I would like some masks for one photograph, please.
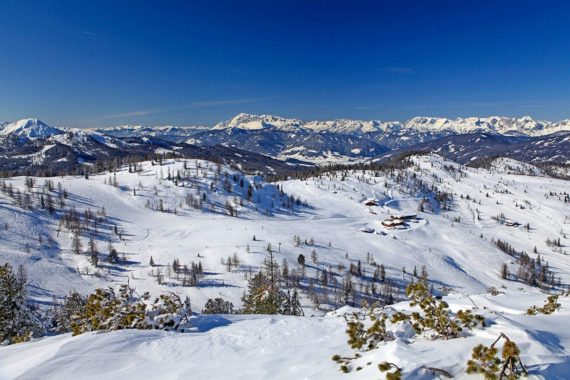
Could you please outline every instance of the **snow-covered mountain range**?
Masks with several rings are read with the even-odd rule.
[[[570,163],[570,120],[556,122],[538,121],[528,117],[519,118],[497,117],[451,119],[430,117],[416,117],[404,122],[394,121],[369,121],[342,119],[327,121],[305,121],[269,115],[253,115],[241,113],[212,127],[196,126],[139,126],[127,125],[107,128],[87,129],[53,127],[37,119],[26,119],[0,125],[0,168],[7,169],[24,168],[32,164],[57,162],[57,166],[74,165],[99,159],[152,152],[157,148],[171,150],[206,148],[220,146],[242,150],[284,161],[299,161],[321,164],[375,159],[413,150],[434,151],[464,163],[475,159],[504,156],[527,162],[547,161],[565,164]]]
[[[535,120],[529,116],[514,118],[494,116],[488,117],[474,117],[453,119],[433,117],[415,117],[404,122],[398,121],[362,120],[340,119],[325,121],[311,121],[305,122],[298,119],[290,119],[269,115],[254,115],[241,113],[229,120],[217,124],[211,129],[216,130],[238,129],[247,130],[255,130],[270,129],[290,132],[302,130],[323,133],[360,134],[373,133],[396,133],[400,134],[433,133],[445,135],[451,134],[489,133],[513,136],[541,136],[561,131],[570,131],[570,120],[565,120],[558,122]]]

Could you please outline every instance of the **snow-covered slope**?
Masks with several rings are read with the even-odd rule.
[[[43,302],[64,295],[65,284],[59,283],[61,264],[75,280],[65,280],[66,284],[77,283],[82,289],[99,287],[112,282],[124,282],[127,275],[138,288],[160,292],[179,282],[174,278],[160,285],[151,274],[150,256],[156,263],[167,266],[177,257],[185,263],[202,261],[209,274],[204,279],[204,287],[176,287],[179,291],[190,296],[197,308],[201,308],[208,298],[221,295],[238,305],[246,283],[242,271],[257,270],[264,260],[267,244],[279,247],[278,260],[294,265],[300,253],[310,258],[316,251],[317,263],[308,272],[309,277],[318,278],[323,268],[342,266],[346,268],[360,261],[366,274],[374,271],[367,254],[386,267],[387,276],[395,280],[402,277],[402,266],[408,274],[424,265],[437,287],[448,287],[464,293],[484,292],[489,286],[519,288],[521,284],[499,279],[499,267],[514,260],[494,246],[493,239],[506,240],[519,251],[532,252],[536,247],[543,260],[547,260],[563,284],[570,282],[570,265],[561,252],[545,242],[560,237],[563,247],[569,243],[567,229],[570,212],[570,205],[564,195],[568,190],[566,181],[543,177],[533,177],[462,167],[437,157],[424,156],[416,159],[416,163],[396,177],[380,173],[358,171],[302,180],[291,180],[278,184],[284,193],[271,185],[263,185],[259,178],[246,176],[223,166],[218,173],[217,165],[205,161],[165,162],[163,166],[144,163],[136,174],[124,167],[116,173],[118,187],[110,186],[115,174],[91,175],[88,181],[81,177],[54,178],[53,199],[58,200],[57,182],[67,190],[65,209],[73,208],[79,212],[106,209],[106,218],[124,232],[122,240],[107,225],[96,237],[104,263],[109,238],[113,239],[119,251],[125,253],[128,265],[117,267],[105,264],[99,269],[91,267],[86,256],[70,253],[71,232],[58,228],[60,217],[37,208],[37,196],[32,196],[35,212],[7,206],[0,209],[1,219],[7,221],[9,228],[0,231],[4,241],[14,241],[11,245],[0,245],[0,257],[7,261],[32,263],[43,268],[37,277],[37,295]],[[417,213],[421,202],[425,211],[403,228],[393,229],[383,227],[381,222],[393,214]],[[431,186],[454,195],[450,211],[442,210]],[[220,261],[235,253],[242,263],[237,270],[229,271]],[[324,309],[338,307],[338,302],[330,293],[328,298],[319,301]],[[25,194],[24,177],[6,181]],[[494,219],[501,215],[522,225],[514,228]],[[395,299],[402,299],[403,284],[393,288]],[[366,207],[362,203],[369,198],[377,200],[379,207]],[[238,218],[228,216],[227,203],[236,210]],[[43,179],[37,179],[34,192],[42,191]],[[43,245],[38,244],[38,228],[44,231]],[[290,197],[308,203],[306,207],[295,202],[291,208]],[[46,241],[53,241],[52,250],[43,249]],[[176,179],[185,170],[193,177]],[[251,199],[247,198],[248,183],[253,185]],[[298,236],[308,244],[296,244],[294,236]],[[365,228],[375,230],[373,234],[362,233]],[[15,201],[4,197],[4,203],[9,204]],[[308,282],[302,282],[302,288],[307,290]]]
[[[512,159],[502,157],[494,160],[491,164],[491,169],[500,172],[498,173],[513,174],[533,176],[545,176],[547,175],[545,171],[533,165],[532,165]]]
[[[24,177],[8,179],[0,198],[0,255],[0,263],[24,264],[30,279],[29,293],[34,302],[45,306],[72,288],[85,293],[97,288],[125,283],[154,295],[170,291],[190,297],[194,311],[199,312],[209,298],[222,297],[240,308],[248,277],[262,267],[270,245],[278,263],[296,275],[306,317],[244,316],[197,316],[193,321],[195,332],[181,334],[152,331],[130,331],[49,338],[0,349],[0,378],[87,378],[93,376],[132,378],[143,376],[213,378],[344,378],[365,379],[378,377],[377,362],[390,359],[403,367],[407,379],[427,379],[423,366],[437,366],[461,378],[472,347],[479,343],[490,344],[501,331],[520,344],[521,356],[534,378],[563,379],[569,368],[567,347],[570,343],[569,300],[561,297],[562,310],[550,316],[523,316],[527,307],[542,304],[546,296],[538,287],[530,286],[518,277],[520,267],[515,255],[507,254],[495,244],[498,239],[548,265],[556,292],[570,284],[570,264],[567,259],[570,231],[570,198],[567,181],[547,177],[510,174],[502,164],[490,170],[464,167],[435,155],[411,157],[411,163],[394,170],[346,170],[272,184],[230,168],[201,160],[164,160],[162,164],[147,162],[88,177],[51,177],[53,188],[39,177],[28,192]],[[450,341],[413,340],[400,329],[398,338],[365,355],[354,364],[364,368],[345,376],[330,359],[333,354],[350,355],[346,340],[344,319],[331,311],[345,305],[340,293],[346,281],[352,281],[354,291],[350,303],[358,306],[362,300],[386,302],[388,293],[396,302],[405,300],[404,288],[424,266],[435,293],[445,296],[453,309],[477,306],[489,321],[489,328],[466,333],[466,337]],[[87,255],[72,253],[71,233],[62,221],[61,201],[65,211],[90,216],[81,236],[84,248],[92,237],[100,253],[100,265],[94,268]],[[205,271],[197,286],[185,286],[170,266],[176,258],[184,265],[201,262]],[[386,279],[372,293],[373,273],[380,263],[386,269]],[[120,264],[106,262],[109,242],[120,252]],[[54,200],[53,214],[39,206],[38,195]],[[385,227],[383,220],[406,219],[396,227]],[[509,279],[501,279],[501,265],[509,267]],[[301,253],[307,260],[303,271],[296,261]],[[227,267],[227,258],[237,256],[239,264]],[[349,267],[361,267],[362,275],[349,274]],[[503,294],[492,296],[486,292],[491,286]],[[405,302],[394,305],[397,310],[410,308]],[[27,194],[31,194],[31,208],[26,206]]]
[[[229,315],[193,317],[194,332],[185,333],[170,333],[161,331],[127,330],[104,333],[89,333],[74,337],[67,334],[33,342],[0,348],[0,379],[127,379],[158,378],[167,380],[184,378],[203,379],[238,379],[243,380],[266,379],[348,379],[363,380],[383,378],[377,367],[381,361],[390,361],[403,368],[404,378],[418,380],[435,378],[426,367],[436,367],[448,372],[457,379],[480,379],[475,375],[466,375],[465,369],[473,347],[479,344],[489,345],[502,333],[517,343],[521,350],[520,358],[529,372],[529,379],[565,380],[570,370],[567,348],[570,344],[570,303],[568,298],[561,299],[563,310],[552,315],[532,316],[523,315],[529,304],[542,303],[545,297],[536,294],[523,297],[505,294],[497,296],[451,297],[446,298],[453,309],[479,307],[473,312],[485,314],[490,324],[489,328],[472,330],[464,338],[434,341],[408,338],[405,330],[400,332],[397,340],[380,343],[380,348],[367,352],[353,364],[353,371],[348,374],[341,373],[336,363],[330,359],[335,355],[348,356],[353,355],[346,342],[346,325],[341,312],[322,317],[242,316]],[[409,308],[406,304],[399,304],[394,307],[399,310]]]

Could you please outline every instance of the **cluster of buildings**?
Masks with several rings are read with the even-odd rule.
[[[386,228],[396,228],[401,226],[405,226],[406,222],[411,222],[417,220],[417,214],[393,214],[381,222],[382,226]],[[363,204],[369,207],[378,206],[380,205],[378,201],[372,198],[368,198]],[[376,212],[370,211],[371,213],[376,214]],[[363,232],[369,232],[368,230]]]
[[[417,215],[415,214],[407,214],[395,215],[393,214],[381,222],[382,225],[387,228],[393,228],[405,225],[406,222],[411,221],[416,219]]]

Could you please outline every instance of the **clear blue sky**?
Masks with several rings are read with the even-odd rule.
[[[145,124],[210,125],[241,112],[274,114],[305,119],[351,118],[401,120],[418,115],[455,117],[499,115],[532,117],[554,120],[570,118],[570,1],[556,1],[350,1],[320,0],[278,1],[136,1],[0,0],[0,121],[35,116],[55,125],[85,127],[140,123]]]

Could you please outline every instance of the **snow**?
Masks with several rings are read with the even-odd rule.
[[[533,176],[546,176],[545,171],[535,166],[509,158],[502,157],[494,160],[491,165],[491,169],[500,172],[507,174],[515,174]]]
[[[284,192],[306,201],[309,207],[292,214],[284,208],[265,215],[272,202],[274,187],[269,185],[259,192],[261,203],[257,210],[251,205],[238,206],[239,218],[219,214],[226,200],[236,204],[233,195],[216,192],[207,195],[218,205],[218,212],[200,211],[184,205],[185,193],[195,194],[195,188],[177,187],[165,179],[167,171],[182,169],[182,163],[166,162],[164,166],[144,164],[142,173],[129,173],[125,167],[117,173],[119,188],[103,184],[110,175],[93,175],[87,181],[80,177],[53,178],[55,183],[61,182],[70,194],[66,207],[74,207],[81,212],[86,209],[97,210],[102,206],[128,237],[118,247],[133,264],[119,271],[102,272],[100,277],[78,274],[76,270],[90,267],[85,256],[76,257],[69,251],[71,235],[65,230],[56,237],[58,219],[43,212],[26,211],[12,205],[12,201],[0,194],[0,218],[11,226],[7,231],[0,230],[0,260],[29,264],[39,301],[46,302],[53,296],[62,297],[71,286],[85,291],[112,282],[124,282],[127,275],[138,288],[159,292],[168,288],[157,284],[148,274],[150,255],[161,264],[171,263],[176,257],[187,263],[201,259],[211,274],[206,280],[215,287],[176,288],[185,295],[189,295],[197,308],[201,308],[208,298],[221,295],[234,301],[237,307],[246,282],[240,272],[227,273],[220,260],[236,252],[243,262],[243,270],[258,268],[264,257],[264,250],[269,242],[275,247],[282,242],[279,258],[294,263],[299,253],[309,256],[314,247],[306,246],[296,247],[293,242],[294,235],[316,240],[316,247],[324,265],[365,259],[367,251],[386,266],[389,275],[398,277],[404,264],[408,269],[425,264],[433,280],[468,293],[485,291],[489,286],[504,285],[498,277],[499,266],[511,259],[495,247],[490,239],[499,238],[509,241],[516,249],[531,252],[535,246],[566,283],[570,281],[570,265],[560,253],[555,253],[545,243],[546,239],[558,236],[560,230],[568,232],[567,217],[570,213],[570,207],[558,196],[548,196],[551,191],[558,194],[568,190],[566,181],[549,178],[514,175],[477,169],[460,168],[467,174],[464,178],[443,168],[454,164],[435,157],[418,157],[419,177],[433,182],[433,175],[443,179],[441,186],[456,194],[456,206],[449,212],[428,209],[417,216],[422,220],[403,229],[386,230],[387,236],[363,235],[360,229],[366,225],[380,230],[380,222],[393,214],[416,213],[421,198],[412,194],[401,184],[394,184],[382,177],[367,176],[367,183],[357,179],[358,172],[345,178],[294,180],[281,182]],[[530,223],[532,230],[503,226],[490,218],[501,213],[522,225]],[[206,189],[214,175],[215,165],[200,161],[206,177],[199,181]],[[372,215],[363,203],[368,197],[380,201]],[[154,211],[158,201],[155,191],[163,199],[165,207],[178,213]],[[106,251],[106,235],[102,234],[98,243],[100,251]],[[24,190],[23,177],[8,181]],[[38,246],[38,233],[45,234],[44,246]],[[48,237],[53,240],[53,250],[44,249]],[[482,203],[458,198],[462,193]],[[252,254],[245,253],[247,244],[251,247]],[[461,223],[453,223],[454,216],[460,218]],[[505,286],[521,287],[508,281]],[[30,246],[30,254],[25,251],[26,244]],[[251,241],[254,234],[260,241]],[[132,187],[138,188],[134,197]],[[190,168],[197,162],[190,160]],[[37,179],[37,187],[44,179]],[[247,181],[258,181],[251,176]],[[347,252],[351,260],[344,259]]]
[[[359,363],[398,360],[412,380],[426,378],[421,367],[428,364],[443,367],[460,377],[472,347],[478,343],[490,344],[501,330],[520,345],[523,359],[537,378],[562,379],[570,369],[567,348],[570,344],[569,298],[561,298],[562,310],[550,316],[523,316],[526,307],[543,304],[546,295],[520,282],[501,280],[499,267],[514,260],[495,246],[491,240],[499,238],[534,257],[534,246],[564,284],[570,283],[570,263],[563,252],[569,245],[570,204],[564,203],[562,194],[568,191],[568,181],[541,176],[514,174],[497,165],[491,170],[466,168],[435,155],[412,157],[414,165],[401,171],[455,195],[450,212],[439,209],[432,195],[420,193],[412,181],[398,182],[382,173],[352,171],[267,185],[257,176],[245,176],[246,188],[235,187],[231,194],[220,188],[209,191],[210,182],[214,182],[218,166],[207,161],[189,160],[185,163],[197,178],[177,186],[165,176],[183,169],[184,161],[165,160],[164,166],[143,162],[139,173],[130,173],[125,166],[116,173],[118,188],[105,184],[113,174],[51,178],[69,191],[66,208],[97,211],[104,205],[109,219],[124,231],[124,240],[112,242],[129,264],[118,266],[104,264],[96,271],[88,262],[88,257],[70,252],[70,234],[65,228],[58,234],[59,218],[41,210],[23,210],[4,194],[0,194],[0,220],[8,225],[0,230],[0,263],[25,264],[30,280],[29,293],[34,302],[44,305],[74,289],[85,294],[96,288],[128,282],[139,291],[149,291],[155,295],[168,290],[191,299],[194,311],[200,311],[208,298],[223,297],[238,307],[247,283],[243,273],[258,270],[264,260],[267,244],[271,243],[278,261],[287,260],[293,267],[300,252],[309,260],[314,249],[318,254],[318,262],[307,266],[309,275],[342,263],[345,267],[360,260],[368,276],[374,269],[366,263],[367,253],[386,267],[387,277],[399,282],[404,265],[408,271],[425,265],[437,293],[444,287],[454,289],[447,299],[453,309],[473,306],[467,294],[491,322],[490,327],[452,342],[399,339],[363,356]],[[52,337],[0,349],[0,379],[25,378],[137,378],[305,378],[376,378],[380,375],[374,365],[343,376],[330,358],[334,354],[348,355],[344,319],[331,311],[343,305],[323,302],[319,311],[313,308],[306,294],[301,300],[307,317],[247,316],[197,316],[194,321],[197,331],[185,334],[150,331],[131,331]],[[159,265],[170,264],[176,257],[186,264],[201,260],[207,273],[198,287],[182,287],[172,278],[159,285],[150,274],[149,257]],[[186,194],[196,194],[197,186],[217,207],[197,210],[184,204]],[[379,223],[391,215],[417,214],[418,221],[408,221],[403,229],[386,229]],[[276,186],[307,203],[292,210],[279,206],[280,193]],[[239,269],[228,272],[220,260],[237,253],[242,263]],[[531,229],[508,227],[491,218],[500,214],[523,225],[530,223]],[[245,201],[245,190],[249,183],[260,185],[255,204]],[[224,216],[223,207],[227,200],[238,208],[238,217]],[[561,253],[546,245],[547,238],[561,237]],[[97,241],[100,252],[105,252],[108,234],[103,228]],[[6,179],[16,188],[25,190],[24,177]],[[160,196],[169,212],[160,212],[155,209]],[[506,293],[495,297],[486,293],[491,286]],[[294,235],[316,243],[295,245]],[[240,173],[222,166],[219,173],[228,172],[229,178]],[[34,191],[39,191],[45,178],[37,178]],[[366,199],[376,199],[378,206],[364,206]],[[424,212],[417,211],[423,197],[427,197]],[[362,233],[364,227],[384,234]],[[405,301],[393,307],[407,309]],[[396,299],[405,299],[400,289]]]
[[[37,119],[23,119],[15,122],[3,124],[0,130],[0,136],[9,136],[9,135],[32,140],[37,139],[41,139],[56,135],[63,134],[63,130],[52,127]]]
[[[520,118],[512,118],[499,116],[483,117],[474,117],[450,119],[435,117],[415,117],[406,121],[356,120],[347,119],[302,121],[298,119],[291,119],[270,115],[255,115],[240,113],[230,120],[216,124],[212,130],[228,130],[232,129],[253,130],[272,129],[291,132],[301,130],[320,133],[327,132],[350,134],[382,133],[411,134],[433,133],[445,136],[452,134],[485,133],[508,135],[544,136],[555,132],[570,131],[570,120],[564,120],[556,123],[542,120],[535,120],[528,116]]]
[[[192,322],[196,331],[189,333],[175,333],[159,331],[127,330],[104,333],[89,333],[74,337],[68,334],[41,339],[33,342],[0,348],[0,379],[37,379],[153,378],[170,379],[189,378],[204,379],[368,379],[380,377],[376,364],[387,359],[404,368],[405,379],[427,379],[424,366],[433,366],[447,370],[459,379],[476,377],[466,375],[464,371],[473,347],[480,343],[490,345],[501,332],[517,343],[521,351],[521,359],[529,371],[529,379],[565,379],[570,368],[567,349],[570,344],[570,318],[568,298],[562,299],[563,310],[552,315],[526,316],[524,312],[530,303],[542,303],[544,296],[534,294],[524,297],[480,295],[471,298],[480,307],[473,312],[484,314],[490,323],[488,328],[470,330],[465,337],[452,340],[431,341],[420,337],[410,340],[406,331],[398,330],[396,340],[380,344],[379,348],[365,353],[353,363],[354,368],[359,365],[364,369],[343,375],[331,358],[335,353],[343,356],[352,354],[346,342],[344,312],[352,312],[347,308],[323,317],[250,316],[225,315],[193,317]],[[451,296],[446,299],[453,309],[474,307],[472,303],[464,297]],[[394,305],[396,310],[406,310],[410,307],[406,303]]]
[[[270,128],[276,128],[280,130],[293,131],[297,129],[302,123],[300,120],[292,119],[287,119],[280,117],[269,115],[252,115],[244,113],[240,113],[231,119],[225,122],[219,123],[212,128],[212,130],[236,129],[249,130],[258,130]]]

